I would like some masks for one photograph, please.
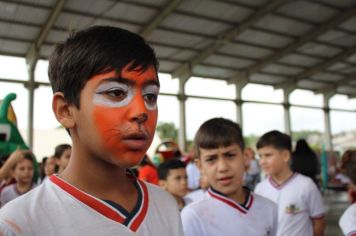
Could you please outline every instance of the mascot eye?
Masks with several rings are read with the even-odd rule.
[[[6,124],[0,124],[0,141],[4,141],[4,142],[9,140],[10,138],[11,129],[10,125]]]

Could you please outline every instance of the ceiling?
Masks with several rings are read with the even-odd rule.
[[[69,32],[93,25],[109,25],[121,27],[140,34],[154,47],[160,62],[160,71],[184,80],[192,76],[220,79],[245,84],[249,82],[272,85],[276,88],[299,88],[327,94],[334,93],[345,94],[351,97],[356,97],[356,0],[178,0],[34,0],[0,0],[0,54],[5,55],[25,57],[29,63],[39,58],[44,59],[48,58],[56,42],[65,40]]]

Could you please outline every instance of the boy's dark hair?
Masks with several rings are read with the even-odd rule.
[[[275,130],[268,132],[261,136],[258,141],[256,145],[257,149],[259,149],[268,146],[272,146],[277,149],[280,150],[287,150],[290,152],[292,152],[292,145],[290,136],[279,131]]]
[[[119,74],[126,65],[130,64],[129,70],[134,70],[145,71],[151,64],[158,72],[158,63],[154,51],[145,41],[141,36],[126,30],[114,27],[106,26],[94,26],[84,30],[71,34],[67,40],[63,43],[58,44],[50,58],[48,73],[53,92],[62,92],[66,100],[69,104],[73,104],[80,109],[80,93],[87,81],[94,75],[105,73],[115,70]]]
[[[71,149],[71,145],[67,144],[61,144],[57,146],[56,145],[54,156],[56,159],[60,159],[60,158],[64,152],[65,150],[70,149]]]
[[[233,144],[237,144],[244,151],[245,145],[241,129],[238,124],[230,120],[223,118],[214,118],[204,122],[200,127],[197,132],[194,140],[197,157],[200,157],[200,148],[209,149],[213,149],[218,148],[221,146],[225,147]]]
[[[353,184],[356,184],[356,150],[348,150],[342,155],[341,162],[341,168],[346,175],[350,178]]]
[[[37,159],[36,158],[33,153],[29,152],[25,152],[23,156],[23,159],[28,160],[32,162],[33,162]],[[13,167],[13,169],[15,169],[18,163],[16,163]],[[35,166],[34,167],[35,169]]]
[[[185,163],[177,159],[171,159],[167,161],[166,161],[159,165],[158,170],[158,174],[159,180],[166,180],[169,174],[169,171],[175,169],[179,169],[184,168],[184,170],[186,166]]]

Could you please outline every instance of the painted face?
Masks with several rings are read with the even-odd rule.
[[[77,122],[78,126],[82,125],[89,126],[80,130],[86,130],[90,127],[91,131],[83,133],[81,139],[92,139],[86,145],[95,152],[94,154],[103,158],[112,163],[122,167],[130,167],[136,165],[140,162],[150,145],[154,135],[157,119],[157,98],[159,91],[159,84],[156,71],[153,66],[149,67],[146,71],[138,71],[136,70],[128,71],[126,66],[122,71],[120,75],[113,71],[95,76],[88,81],[81,94],[81,105],[82,119]],[[99,147],[95,151],[93,147]]]
[[[32,161],[31,161],[27,159],[23,159],[17,163],[14,170],[13,175],[17,182],[24,184],[28,184],[31,183],[34,173],[33,165]]]
[[[259,149],[258,148],[258,153],[260,157],[259,162],[262,169],[265,173],[265,174],[270,176],[274,176],[281,172],[282,169],[286,167],[288,168],[288,160],[289,162],[288,152],[283,150],[279,150],[275,148],[272,146],[266,146]]]
[[[231,145],[226,147],[221,147],[214,149],[208,149],[200,148],[200,157],[197,161],[198,166],[203,175],[207,178],[210,186],[216,190],[233,199],[243,185],[243,178],[245,162],[244,155],[240,147],[236,144]]]
[[[164,189],[170,193],[175,196],[181,197],[181,198],[185,196],[186,195],[188,191],[187,178],[187,174],[185,168],[179,168],[177,169],[173,169],[169,170],[169,172],[164,184]]]

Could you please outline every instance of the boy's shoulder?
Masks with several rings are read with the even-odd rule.
[[[253,195],[254,199],[254,204],[258,206],[256,207],[264,206],[270,208],[274,209],[273,208],[277,209],[277,204],[271,200],[257,193],[250,193]]]

